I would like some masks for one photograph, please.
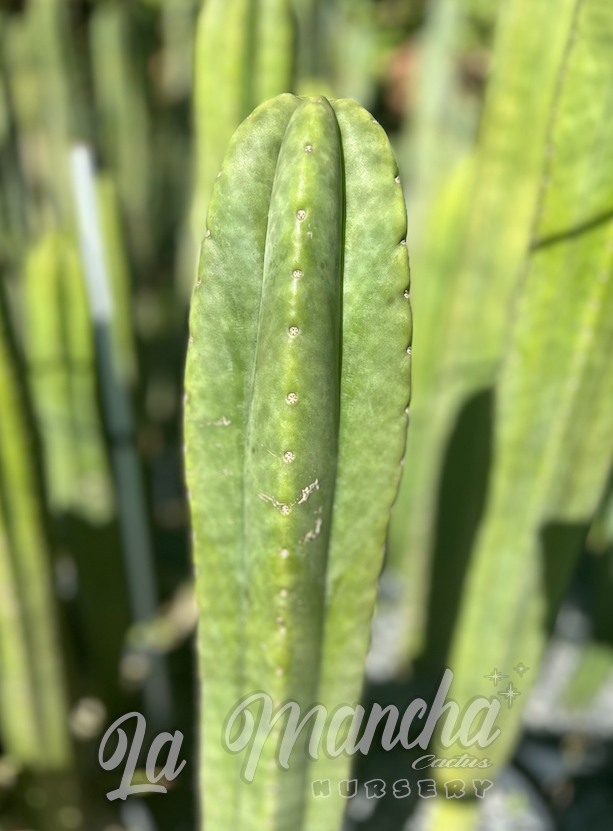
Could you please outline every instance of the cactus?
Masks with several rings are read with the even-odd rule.
[[[235,131],[211,199],[198,281],[192,301],[185,402],[186,473],[192,514],[200,618],[199,647],[203,700],[201,778],[207,828],[337,828],[342,810],[340,797],[307,806],[307,757],[293,758],[289,773],[270,765],[274,748],[266,747],[253,786],[244,788],[239,777],[241,760],[223,751],[218,740],[227,711],[248,692],[264,689],[275,701],[322,702],[329,708],[358,700],[387,522],[398,481],[407,421],[411,326],[405,208],[396,164],[382,127],[354,101],[297,98],[287,93],[261,106]],[[342,780],[348,762],[342,757],[313,763],[313,779],[332,767]]]
[[[61,240],[57,235],[48,234],[30,252],[25,265],[25,325],[27,336],[24,343],[29,370],[31,390],[42,440],[47,495],[52,512],[68,512],[72,503],[72,488],[77,476],[77,464],[74,452],[68,371],[63,348],[63,331],[60,306],[61,254]]]
[[[6,751],[13,759],[22,763],[36,762],[40,750],[35,701],[35,688],[28,660],[28,647],[19,594],[19,588],[11,557],[4,512],[0,504],[0,589],[2,600],[0,611],[0,731]]]
[[[471,88],[462,75],[464,62],[477,58],[487,67],[491,49],[491,36],[494,29],[501,0],[488,0],[485,9],[472,0],[433,0],[428,4],[425,26],[418,46],[418,74],[416,89],[409,85],[408,112],[399,142],[399,156],[410,214],[413,239],[413,258],[419,249],[422,236],[433,201],[457,168],[474,149],[482,106],[480,91],[475,83]]]
[[[551,0],[511,0],[501,8],[493,56],[494,69],[487,91],[478,144],[474,154],[456,169],[447,186],[438,196],[419,247],[419,273],[429,277],[414,286],[416,314],[421,323],[416,335],[415,398],[407,447],[407,465],[390,528],[389,551],[390,572],[397,583],[404,584],[404,661],[419,654],[424,645],[426,602],[429,592],[439,486],[445,452],[460,411],[475,394],[492,388],[504,353],[509,325],[509,313],[531,237],[549,139],[550,123],[555,112],[560,68],[573,31],[576,8],[571,0],[556,5],[554,15]],[[545,44],[535,31],[547,26],[549,35]],[[441,221],[452,233],[441,234]]]
[[[97,4],[91,19],[90,30],[91,55],[95,97],[95,108],[98,119],[101,149],[105,164],[114,176],[128,229],[130,246],[139,262],[146,260],[151,248],[150,210],[151,192],[150,172],[151,164],[151,129],[144,85],[134,61],[130,40],[130,4],[112,1]]]
[[[3,328],[0,324],[0,398],[3,416],[0,420],[0,499],[4,534],[0,534],[0,568],[3,594],[0,645],[2,697],[2,737],[8,753],[18,762],[40,770],[63,770],[70,764],[71,750],[68,732],[67,707],[53,602],[47,546],[43,529],[41,509],[32,474],[31,451],[25,429],[26,421]],[[9,706],[18,694],[21,702],[9,712]]]
[[[499,718],[500,735],[486,755],[497,765],[509,758],[521,725],[521,713],[537,673],[547,633],[551,576],[547,556],[547,529],[553,522],[570,529],[583,526],[586,530],[604,491],[613,454],[613,434],[610,427],[613,410],[613,371],[608,356],[613,340],[613,225],[610,208],[613,168],[607,146],[613,122],[608,104],[613,72],[606,50],[613,33],[613,9],[601,0],[588,0],[574,10],[571,42],[564,54],[541,199],[535,223],[534,240],[524,270],[525,275],[498,385],[493,464],[488,504],[476,540],[449,659],[455,678],[452,695],[461,701],[492,691],[480,677],[495,667],[509,674],[522,693],[512,708],[505,707]],[[560,545],[554,552],[556,581],[566,583],[580,547],[575,544],[566,553]],[[532,670],[520,680],[512,669],[521,662]],[[449,756],[458,751],[455,746],[445,751]]]
[[[68,227],[72,219],[72,202],[69,182],[67,158],[71,139],[82,127],[78,91],[73,81],[74,76],[71,59],[68,7],[64,0],[30,0],[27,10],[31,55],[35,69],[39,94],[37,103],[45,148],[47,169],[46,176],[48,212],[44,223],[52,223],[56,227]]]
[[[372,105],[375,91],[375,48],[376,44],[375,7],[370,0],[292,0],[297,24],[297,71],[296,88],[299,94],[308,95],[334,94],[341,97],[354,99],[364,106]]]
[[[51,510],[57,514],[73,510],[95,524],[107,522],[113,513],[112,488],[97,406],[92,328],[76,244],[65,234],[49,233],[32,249],[25,267],[25,314],[26,330],[25,347],[35,408],[42,435],[48,498]]]
[[[187,296],[191,296],[196,274],[195,262],[212,188],[230,138],[240,123],[258,104],[281,93],[291,91],[293,68],[293,29],[289,0],[265,0],[259,3],[252,0],[212,0],[203,4],[198,19],[195,49],[194,103],[196,154],[196,181],[191,217],[192,254],[185,256],[187,264],[181,277]]]
[[[163,46],[163,61],[161,85],[166,100],[170,102],[176,102],[190,95],[193,81],[193,54],[194,40],[193,36],[197,6],[197,0],[163,0],[161,11],[161,23]]]

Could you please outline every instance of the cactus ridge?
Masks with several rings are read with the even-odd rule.
[[[405,210],[396,163],[382,127],[354,101],[298,98],[286,93],[257,108],[235,133],[212,193],[190,319],[185,408],[186,474],[191,503],[201,619],[199,644],[203,685],[202,775],[207,828],[258,828],[275,816],[277,827],[306,827],[307,757],[294,751],[289,771],[278,772],[272,739],[264,749],[253,786],[244,789],[239,778],[242,757],[230,756],[219,744],[220,729],[232,705],[254,690],[266,691],[276,703],[293,699],[306,708],[320,700],[330,708],[358,700],[387,522],[398,483],[405,438],[410,384],[411,323]],[[332,828],[343,807],[334,801],[309,822]],[[330,763],[346,768],[345,758]]]

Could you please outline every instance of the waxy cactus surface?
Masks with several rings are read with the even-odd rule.
[[[389,512],[396,492],[404,449],[410,388],[411,322],[405,208],[396,163],[382,127],[360,106],[348,100],[302,99],[286,93],[259,107],[235,132],[213,192],[191,313],[185,401],[186,476],[190,495],[200,608],[199,646],[202,683],[202,783],[206,830],[315,827],[332,830],[339,825],[343,799],[312,801],[309,782],[340,766],[339,779],[347,774],[347,758],[309,763],[303,751],[292,754],[289,772],[274,765],[274,735],[265,748],[252,786],[239,779],[243,756],[230,755],[220,744],[224,719],[243,696],[258,690],[268,693],[276,703],[295,700],[305,709],[319,701],[332,712],[337,705],[358,701]]]

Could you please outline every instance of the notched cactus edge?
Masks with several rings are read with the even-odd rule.
[[[200,615],[199,646],[202,687],[201,778],[207,829],[338,827],[344,800],[311,800],[306,792],[310,779],[346,776],[346,758],[308,762],[304,753],[294,752],[289,771],[280,771],[274,763],[274,740],[264,750],[252,787],[240,783],[241,756],[227,754],[219,742],[224,719],[235,703],[255,689],[267,692],[276,704],[290,699],[305,707],[320,701],[331,711],[339,704],[358,701],[389,512],[398,486],[405,441],[410,384],[411,323],[405,206],[396,163],[383,128],[357,104],[348,100],[302,99],[286,93],[262,105],[235,131],[212,195],[191,312],[185,400],[186,475],[190,498]]]

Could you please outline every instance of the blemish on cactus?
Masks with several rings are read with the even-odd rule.
[[[316,521],[315,529],[308,531],[304,538],[300,540],[300,544],[308,543],[318,537],[320,533],[323,524],[323,520],[319,517]]]
[[[319,490],[320,485],[318,479],[317,479],[302,490],[301,498],[299,499],[297,504],[304,504],[308,499],[314,490]]]

